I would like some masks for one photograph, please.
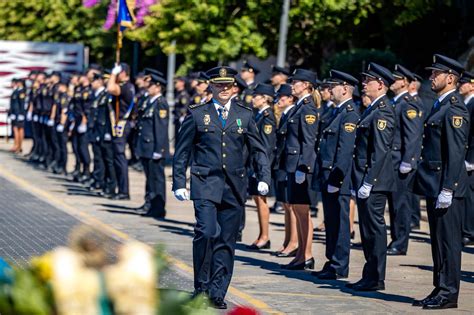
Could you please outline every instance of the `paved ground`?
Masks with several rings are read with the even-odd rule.
[[[172,272],[166,276],[164,286],[173,286],[185,290],[191,290],[192,268],[191,243],[194,222],[191,202],[179,203],[169,194],[167,202],[168,215],[166,220],[156,220],[135,215],[132,209],[141,205],[143,199],[144,175],[134,171],[130,172],[132,201],[113,202],[90,193],[61,177],[37,170],[5,151],[10,146],[0,143],[0,178],[0,208],[0,254],[13,253],[18,261],[31,254],[36,254],[62,243],[67,230],[78,221],[98,226],[120,241],[130,238],[137,239],[151,245],[164,244],[169,255],[174,258]],[[266,252],[250,252],[243,245],[253,241],[258,232],[256,210],[250,203],[247,212],[247,227],[244,234],[244,242],[237,247],[235,272],[228,298],[233,303],[251,305],[266,313],[308,314],[331,313],[394,313],[421,312],[411,306],[412,299],[424,297],[431,289],[432,266],[427,225],[424,221],[421,230],[412,234],[409,252],[406,257],[389,257],[385,291],[376,293],[354,293],[344,287],[345,281],[319,281],[306,272],[286,271],[279,269],[279,263],[286,263],[289,259],[275,258]],[[447,313],[471,313],[474,308],[474,248],[467,248],[463,255],[463,273],[461,286],[460,309]],[[277,214],[271,216],[272,251],[279,246],[283,238],[283,216]],[[351,271],[348,281],[359,280],[364,260],[362,251],[354,248],[351,253]],[[324,264],[324,236],[316,232],[313,248],[317,270]],[[36,224],[55,225],[55,230],[41,235],[42,228],[30,225],[32,220]],[[32,247],[24,241],[25,236],[31,239],[47,239],[44,243]],[[10,235],[7,242],[3,241],[5,228]],[[12,214],[16,209],[23,213],[20,217]],[[319,224],[323,218],[317,218],[314,225]],[[20,201],[18,196],[28,196]],[[3,221],[6,213],[9,221]],[[14,229],[22,227],[18,232]],[[171,169],[167,168],[168,176]]]

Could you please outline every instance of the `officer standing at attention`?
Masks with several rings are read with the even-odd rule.
[[[245,61],[242,66],[240,75],[242,79],[246,82],[247,88],[243,91],[243,95],[242,99],[245,105],[252,108],[253,89],[255,88],[257,84],[256,79],[256,75],[261,71],[252,61]]]
[[[395,80],[391,72],[386,68],[374,63],[370,63],[366,72],[362,73],[364,78],[363,85],[363,91],[372,102],[362,115],[357,127],[351,178],[352,189],[357,192],[357,203],[359,215],[360,230],[364,255],[366,262],[363,269],[362,279],[355,283],[350,283],[346,286],[357,291],[373,291],[385,289],[385,280],[387,245],[387,236],[384,215],[388,194],[395,189],[395,176],[392,164],[392,154],[391,150],[396,128],[396,122],[395,111],[390,101],[386,95],[388,88]]]
[[[439,54],[434,54],[432,67],[428,67],[432,72],[430,77],[432,90],[437,93],[438,97],[425,123],[421,161],[418,167],[414,183],[414,192],[425,196],[430,230],[430,235],[434,268],[433,269],[433,290],[424,300],[417,300],[413,301],[413,306],[421,306],[425,309],[434,309],[457,308],[461,271],[462,231],[462,220],[465,204],[464,198],[468,190],[468,182],[465,161],[469,130],[469,113],[461,97],[456,91],[456,86],[464,67],[455,60]]]
[[[10,150],[10,152],[20,153],[22,150],[22,142],[24,135],[24,130],[25,110],[25,106],[26,92],[22,83],[19,82],[23,81],[15,78],[11,81],[13,91],[10,98],[10,107],[8,112],[8,116],[10,119],[12,124],[14,139],[14,146]]]
[[[128,163],[125,155],[125,151],[128,135],[130,131],[130,126],[128,122],[128,119],[133,108],[133,103],[135,91],[133,84],[130,81],[130,69],[128,65],[124,63],[120,63],[113,68],[110,78],[107,84],[107,90],[113,97],[112,106],[115,110],[116,106],[116,100],[118,97],[119,103],[119,111],[115,113],[116,117],[116,126],[115,135],[113,139],[114,151],[114,162],[116,169],[116,173],[118,181],[118,194],[117,194],[111,198],[115,200],[130,200],[129,190]]]
[[[200,71],[197,75],[196,80],[196,84],[194,88],[194,92],[191,98],[191,104],[198,104],[205,103],[205,95],[207,88],[208,90],[209,83],[209,79],[205,72]]]
[[[247,178],[244,155],[244,147],[248,147],[249,155],[254,156],[257,164],[258,191],[264,196],[268,192],[270,181],[270,168],[265,149],[260,138],[250,109],[238,102],[231,102],[232,88],[237,71],[229,67],[215,67],[206,73],[210,78],[213,99],[207,103],[191,105],[189,114],[181,127],[173,163],[173,190],[177,199],[184,200],[193,199],[196,219],[193,247],[194,281],[195,295],[202,293],[208,294],[215,308],[224,309],[228,307],[224,300],[233,272],[235,243],[247,193]],[[186,188],[186,169],[191,158],[191,196]]]
[[[313,187],[322,193],[322,199],[324,212],[326,239],[326,255],[327,261],[320,272],[312,273],[320,279],[332,279],[347,278],[349,270],[350,239],[351,235],[349,215],[349,204],[351,195],[350,188],[350,171],[356,133],[356,126],[359,119],[359,115],[355,108],[353,100],[353,92],[359,81],[349,74],[335,70],[330,70],[330,77],[327,82],[331,97],[335,104],[327,119],[326,127],[321,131],[317,156],[313,178]]]
[[[168,125],[169,117],[169,107],[162,93],[165,89],[166,83],[165,79],[155,74],[151,74],[149,79],[148,98],[145,103],[143,113],[138,121],[138,130],[136,146],[136,152],[142,163],[146,179],[146,185],[145,203],[150,205],[140,208],[143,214],[158,218],[164,218],[166,214],[165,208],[166,196],[166,179],[164,171],[165,165],[165,159],[169,153]]]
[[[416,203],[417,199],[413,193],[408,190],[408,185],[411,181],[418,162],[421,151],[421,143],[423,131],[424,114],[424,110],[420,105],[408,92],[409,83],[415,79],[414,74],[409,70],[398,64],[395,67],[393,74],[395,81],[390,87],[395,96],[392,102],[395,110],[398,128],[395,131],[395,136],[392,149],[393,165],[396,174],[395,178],[396,182],[396,190],[390,193],[388,200],[390,217],[390,234],[392,240],[388,247],[387,255],[406,255],[408,249],[409,237],[411,229],[411,216],[414,211],[413,207]]]
[[[465,246],[474,244],[474,173],[474,100],[474,74],[466,71],[462,75],[459,81],[459,91],[470,114],[470,123],[471,121],[468,140],[468,149],[465,162],[469,177],[469,185],[467,189],[465,210],[463,220],[463,245]]]
[[[190,96],[186,89],[186,81],[185,77],[180,76],[175,78],[174,82],[175,94],[175,100],[173,112],[173,118],[175,134],[175,145],[177,142],[177,136],[182,122],[186,116],[188,111],[188,107],[190,104]]]

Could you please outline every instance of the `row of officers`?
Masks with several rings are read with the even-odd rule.
[[[391,70],[372,62],[362,74],[363,98],[367,98],[366,107],[354,103],[354,92],[360,81],[348,73],[333,69],[321,89],[329,92],[331,102],[321,103],[320,82],[315,72],[296,68],[290,79],[291,84],[282,84],[276,92],[271,85],[259,84],[253,89],[252,110],[232,92],[236,82],[237,71],[229,67],[218,67],[207,71],[212,97],[209,101],[192,105],[180,128],[173,163],[173,191],[178,200],[193,200],[196,218],[193,248],[195,294],[206,293],[217,308],[226,308],[225,295],[232,276],[235,245],[241,226],[247,193],[253,196],[258,208],[260,235],[250,247],[254,249],[269,248],[269,241],[260,239],[268,231],[268,209],[266,198],[272,191],[285,207],[285,241],[280,252],[294,257],[291,262],[280,267],[291,270],[313,269],[315,264],[312,254],[313,228],[309,208],[317,192],[321,192],[326,234],[326,261],[321,270],[312,274],[323,280],[347,278],[349,271],[350,243],[350,199],[356,200],[365,263],[360,281],[346,285],[354,291],[384,291],[387,254],[406,255],[413,209],[420,206],[419,196],[425,197],[429,222],[433,261],[433,290],[426,298],[413,301],[413,305],[429,309],[456,308],[458,302],[463,242],[472,243],[474,216],[473,207],[474,131],[470,122],[474,109],[474,76],[455,60],[441,55],[434,55],[430,75],[431,87],[438,97],[434,104],[424,105],[416,93],[409,93],[408,88],[412,82],[420,80],[409,70],[400,64]],[[387,203],[390,212],[392,241],[388,246],[384,214]],[[297,248],[292,256],[286,250],[292,234],[296,234]],[[187,187],[186,168],[190,166],[190,192]],[[390,89],[395,97],[386,96]],[[281,113],[278,120],[274,108]]]

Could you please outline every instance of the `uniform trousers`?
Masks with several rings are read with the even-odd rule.
[[[474,238],[474,193],[473,188],[469,187],[465,199],[465,207],[463,213],[463,221],[462,236],[465,237],[470,238],[472,241]]]
[[[341,276],[347,277],[349,272],[350,240],[350,225],[349,214],[350,210],[349,205],[350,199],[350,195],[341,195],[339,192],[335,193],[322,192],[322,198],[324,214],[326,241],[326,257],[329,261],[323,266],[323,270],[333,272]]]
[[[45,129],[47,128],[47,125],[42,123],[40,123],[39,126],[39,150],[40,162],[45,162],[48,150],[48,146],[47,145]]]
[[[157,160],[145,158],[140,158],[143,166],[146,179],[146,201],[151,205],[149,213],[152,216],[165,216],[166,191],[166,180],[164,171],[165,167],[165,158],[157,159]]]
[[[366,262],[363,269],[362,279],[372,282],[385,281],[387,246],[387,237],[386,226],[384,216],[385,208],[387,201],[388,192],[376,192],[372,191],[369,197],[365,199],[357,198],[357,202],[359,217],[359,221],[362,244],[364,255]]]
[[[209,200],[201,199],[194,200],[194,204],[196,223],[194,231],[193,248],[194,287],[197,292],[206,292],[212,298],[224,298],[230,284],[233,272],[235,246],[240,222],[244,208],[238,201],[234,194],[230,185],[225,182],[222,201],[219,204]]]
[[[79,154],[81,162],[82,163],[84,168],[83,171],[89,171],[89,167],[91,160],[88,146],[90,141],[89,136],[87,132],[83,133],[78,133],[78,144]]]
[[[71,141],[73,152],[75,159],[75,171],[80,172],[81,158],[80,159],[79,146],[79,141],[78,134],[76,130],[73,130],[72,133],[71,137]]]
[[[453,198],[451,207],[443,209],[435,209],[436,202],[437,198],[427,198],[427,208],[430,231],[431,247],[434,267],[433,274],[433,283],[438,296],[442,296],[452,302],[457,303],[459,292],[461,273],[462,232],[462,219],[465,203],[464,198]]]
[[[99,141],[93,141],[92,143],[93,159],[93,164],[94,164],[93,168],[92,177],[97,184],[102,187],[103,187],[105,178],[105,164],[104,159]]]
[[[56,156],[58,152],[58,143],[57,138],[55,134],[56,133],[55,128],[54,126],[50,126],[44,125],[45,137],[47,144],[48,152],[47,150],[46,159],[46,164],[48,165],[54,161],[56,161]]]
[[[128,135],[130,131],[129,122],[125,126],[124,131],[122,137],[114,137],[112,141],[113,141],[114,156],[114,163],[116,171],[118,182],[118,192],[121,194],[129,194],[129,185],[128,166],[128,162],[125,155],[125,151],[127,142]]]
[[[56,137],[58,145],[58,153],[56,156],[56,165],[60,168],[65,169],[67,164],[67,149],[68,133],[66,129],[62,132],[57,132],[56,130]]]
[[[37,156],[38,154],[39,145],[38,144],[38,132],[39,134],[38,127],[38,122],[36,122],[32,120],[31,123],[31,129],[32,133],[33,145],[32,149],[30,153],[32,157],[32,158]]]
[[[411,173],[407,174],[402,174],[397,171],[396,184],[396,191],[388,193],[388,201],[390,220],[390,228],[391,242],[389,247],[398,249],[407,253],[411,226],[411,216],[413,212],[413,207],[415,195],[407,189],[408,183],[412,175]]]
[[[418,226],[420,225],[421,216],[420,201],[420,197],[414,194],[413,195],[412,202],[412,206],[411,223]]]

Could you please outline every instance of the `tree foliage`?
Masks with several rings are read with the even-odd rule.
[[[91,9],[84,8],[81,0],[36,0],[32,1],[14,0],[0,1],[0,39],[10,40],[82,43],[91,48],[91,58],[103,62],[114,48],[115,36],[112,32],[107,32],[102,29],[103,24],[106,13],[106,3],[101,3],[97,6]]]

